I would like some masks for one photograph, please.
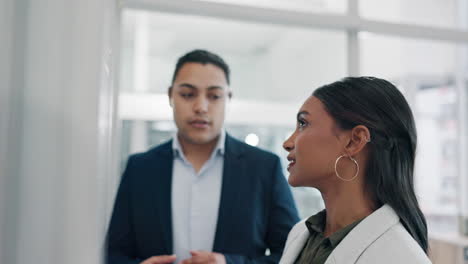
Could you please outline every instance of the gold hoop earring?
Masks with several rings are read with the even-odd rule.
[[[359,170],[359,166],[357,162],[354,158],[350,157],[348,157],[349,159],[355,163],[357,169],[356,170],[356,174],[350,179],[346,179],[340,176],[337,170],[337,165],[340,159],[347,156],[341,155],[342,156],[338,157],[335,163],[335,173],[338,178],[344,181],[348,182],[352,181],[358,176]]]

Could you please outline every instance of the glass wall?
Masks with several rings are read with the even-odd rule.
[[[459,206],[460,162],[459,156],[460,148],[460,131],[459,94],[461,90],[468,87],[463,81],[463,70],[461,66],[463,58],[463,46],[451,43],[391,37],[367,33],[361,33],[360,37],[361,45],[361,67],[363,75],[376,75],[389,79],[399,87],[411,104],[415,116],[418,135],[418,145],[415,175],[415,184],[420,204],[427,218],[431,232],[447,233],[456,234],[458,230],[457,217],[460,210]]]
[[[369,19],[399,23],[412,24],[443,28],[465,28],[461,22],[462,20],[466,19],[466,13],[468,12],[466,9],[466,0],[394,0],[390,1],[386,0],[360,0],[359,5],[361,14],[364,18]]]
[[[226,123],[226,130],[233,136],[241,140],[278,154],[286,168],[286,153],[282,148],[282,144],[295,128],[295,115],[305,98],[309,96],[315,88],[325,83],[341,78],[346,75],[346,37],[344,32],[249,23],[202,17],[130,10],[125,12],[123,17],[124,39],[122,74],[121,116],[123,121],[121,166],[124,166],[128,154],[147,149],[171,138],[175,130],[166,94],[169,87],[177,58],[192,49],[201,48],[216,52],[225,58],[231,68],[231,87],[234,96],[228,108]],[[298,188],[293,190],[302,218],[323,208],[322,201],[316,190]],[[148,116],[144,101],[153,111],[159,112]],[[128,97],[133,97],[137,102],[133,104],[128,104]],[[156,95],[153,100],[147,100],[149,94]]]
[[[216,52],[226,59],[232,70],[232,88],[234,96],[227,113],[226,130],[239,139],[278,154],[286,166],[286,153],[280,145],[294,129],[296,112],[304,100],[319,86],[354,73],[385,78],[396,84],[408,100],[414,112],[418,131],[418,145],[415,186],[422,208],[428,219],[430,234],[459,234],[462,230],[459,218],[467,215],[468,206],[463,206],[468,196],[464,194],[468,188],[465,172],[467,118],[465,102],[468,89],[468,38],[464,38],[468,24],[468,0],[394,1],[366,0],[261,1],[199,0],[209,9],[209,2],[215,7],[205,13],[176,7],[167,12],[146,11],[126,8],[123,14],[120,113],[122,124],[122,165],[130,153],[141,151],[171,138],[175,130],[166,94],[177,57],[195,48],[203,48]],[[323,203],[317,191],[312,189],[294,188],[293,193],[303,218],[323,208]],[[216,17],[216,11],[223,10],[230,4],[255,9],[259,16],[258,21],[239,12],[227,19]],[[434,29],[434,35],[416,33],[418,29]],[[199,1],[188,1],[193,7]],[[284,10],[285,16],[279,15],[278,10]],[[311,14],[309,21],[304,14]],[[297,13],[301,17],[294,20]]]

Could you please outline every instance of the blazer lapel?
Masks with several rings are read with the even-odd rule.
[[[172,145],[172,140],[160,149],[158,157],[153,161],[153,167],[150,172],[149,178],[152,180],[148,187],[152,189],[149,193],[153,195],[149,201],[154,201],[155,211],[159,219],[160,226],[156,226],[155,228],[160,230],[156,234],[156,239],[159,235],[157,234],[162,234],[167,253],[172,255],[173,249],[172,226],[172,212],[171,210],[172,204],[171,200],[173,160]],[[152,223],[153,227],[156,223]]]
[[[383,205],[383,206],[367,217],[358,224],[341,242],[330,255],[325,264],[330,264],[334,263],[341,264],[346,264],[355,263],[364,250],[386,231],[399,222],[399,217],[389,205]]]
[[[294,263],[297,258],[301,252],[310,235],[310,234],[304,223],[299,234],[295,237],[293,241],[286,246],[288,247],[284,249],[283,254],[280,261],[281,264],[283,263],[285,264]]]
[[[227,245],[228,239],[233,221],[236,221],[235,213],[235,208],[238,204],[237,201],[241,192],[240,192],[246,181],[245,168],[245,164],[242,160],[242,153],[241,144],[227,134],[226,139],[222,185],[221,194],[221,198],[219,207],[217,224],[213,250],[216,252],[224,252],[229,249]]]

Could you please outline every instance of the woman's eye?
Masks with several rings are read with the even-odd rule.
[[[303,120],[299,120],[297,121],[298,123],[298,127],[301,128],[305,127],[306,126],[306,122]]]

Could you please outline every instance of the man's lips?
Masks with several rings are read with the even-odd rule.
[[[211,123],[206,120],[202,119],[197,119],[189,121],[189,123],[192,127],[197,128],[207,128],[210,124]]]

